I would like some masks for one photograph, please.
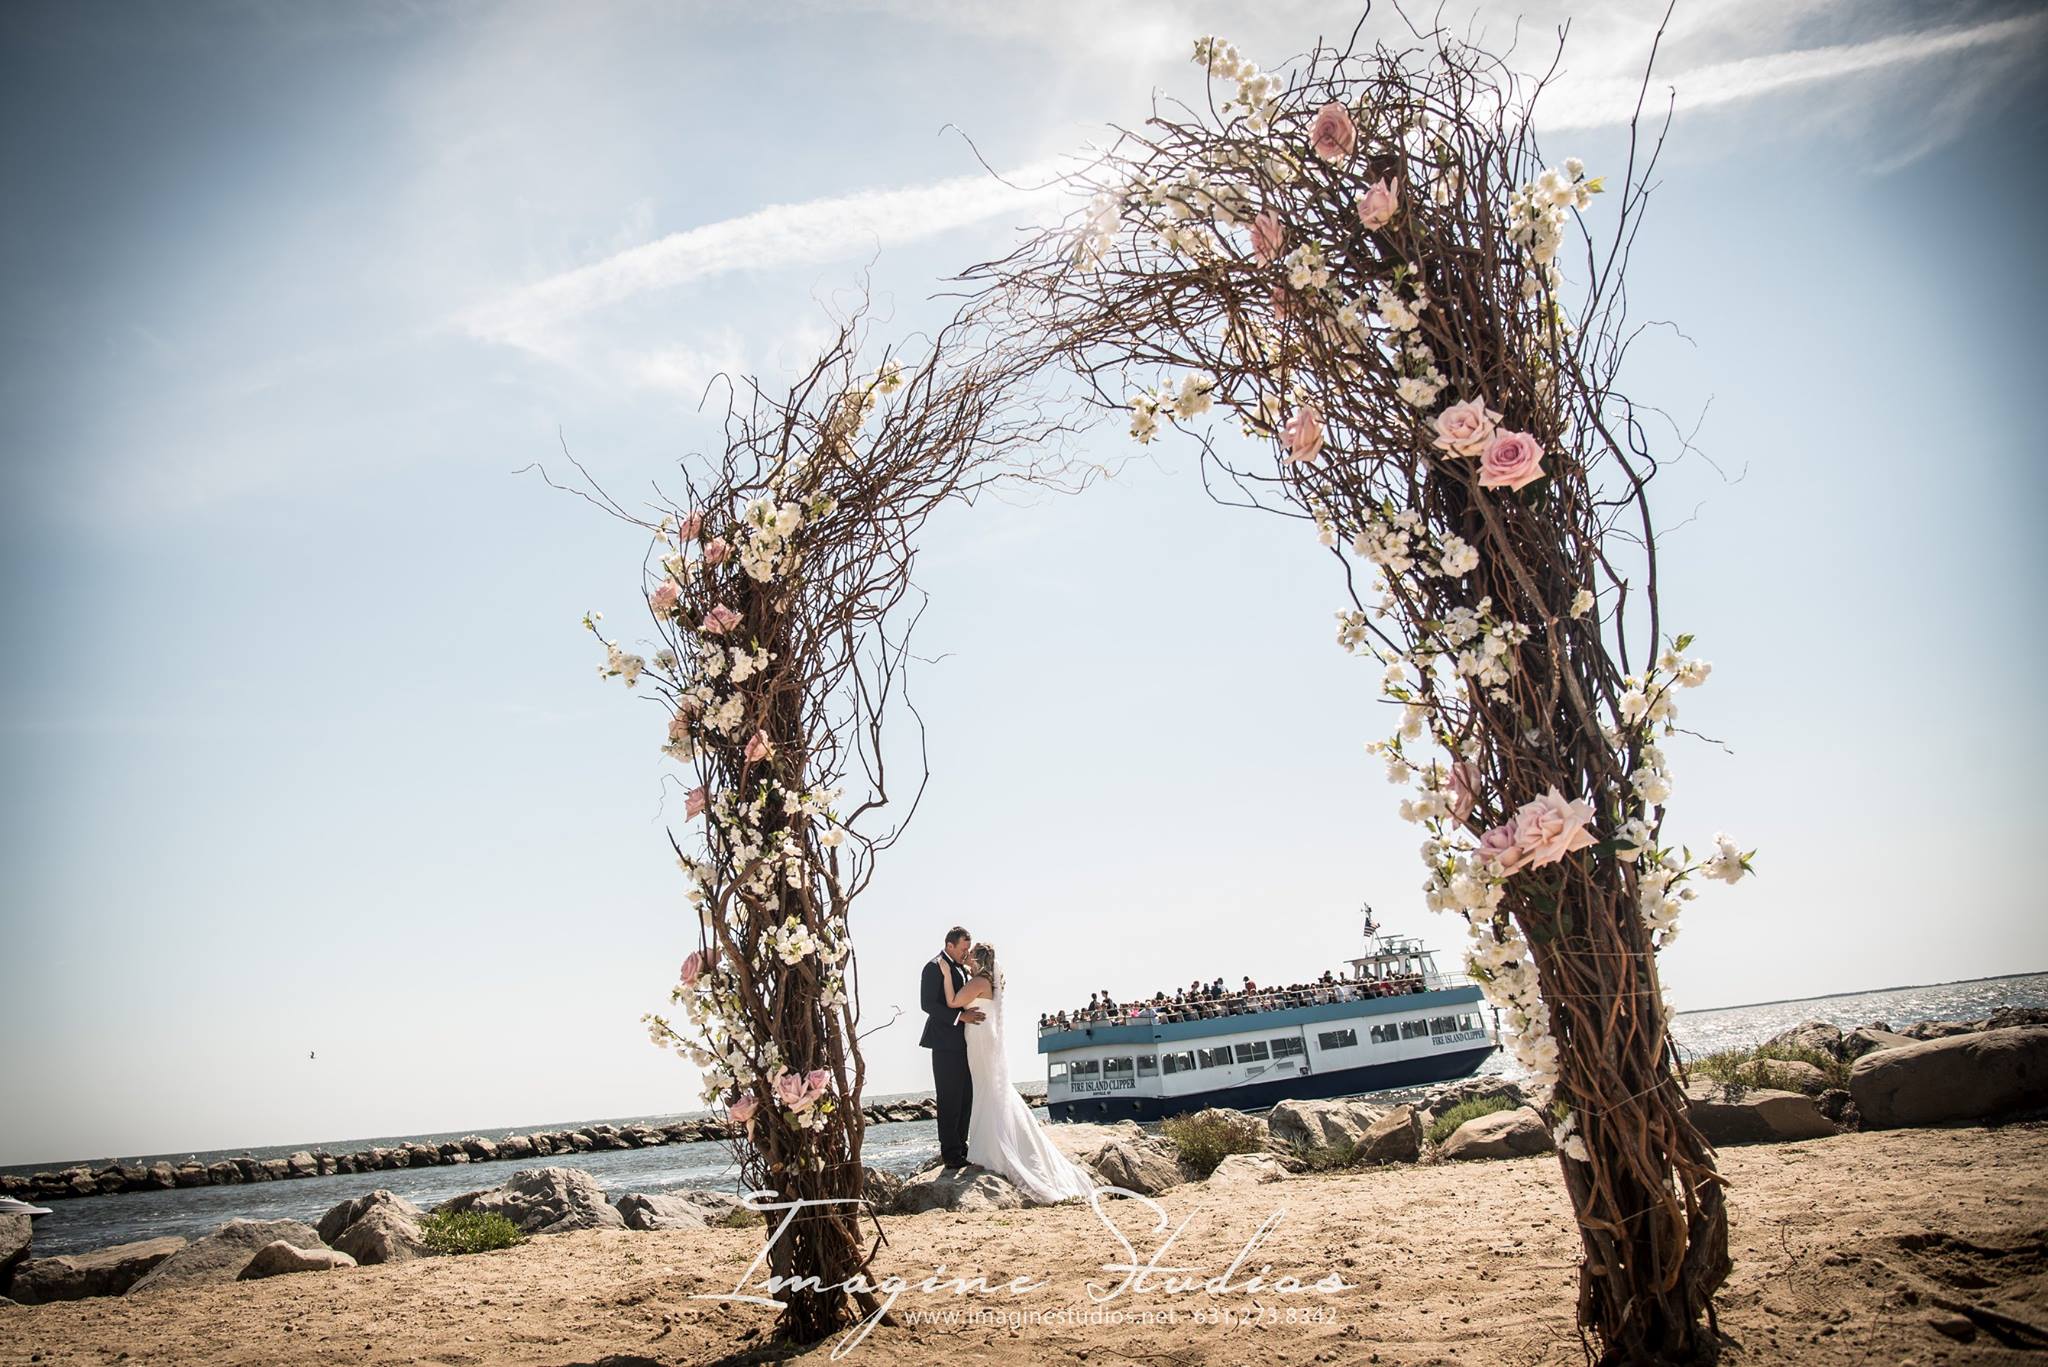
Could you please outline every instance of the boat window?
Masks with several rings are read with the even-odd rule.
[[[1065,1082],[1068,1072],[1068,1064],[1064,1061],[1054,1061],[1049,1064],[1048,1077],[1048,1082]]]
[[[1103,1074],[1105,1078],[1127,1078],[1132,1075],[1133,1061],[1130,1057],[1104,1059],[1103,1064]]]
[[[1399,1037],[1398,1027],[1395,1023],[1374,1024],[1370,1029],[1370,1039],[1375,1044],[1396,1042]]]
[[[1480,1019],[1476,1014],[1466,1013],[1460,1016],[1460,1025],[1462,1030],[1478,1030],[1482,1028]]]
[[[1431,1034],[1446,1034],[1456,1032],[1460,1027],[1459,1019],[1454,1015],[1431,1018]]]
[[[1198,1050],[1201,1067],[1206,1068],[1226,1066],[1232,1062],[1232,1054],[1230,1046],[1224,1045],[1211,1048],[1203,1048]]]
[[[1425,1018],[1402,1021],[1400,1027],[1403,1039],[1421,1037],[1425,1037],[1430,1034],[1429,1021]]]
[[[1236,1044],[1236,1060],[1241,1063],[1267,1060],[1269,1056],[1267,1045],[1263,1040]]]
[[[1138,1076],[1152,1076],[1158,1072],[1158,1065],[1156,1055],[1141,1055],[1136,1058]]]
[[[1318,1036],[1319,1047],[1324,1050],[1355,1047],[1357,1043],[1356,1029],[1345,1028],[1340,1030],[1320,1032]]]
[[[1098,1073],[1099,1067],[1097,1060],[1087,1059],[1089,1060],[1077,1060],[1072,1063],[1071,1071],[1074,1076],[1093,1076]]]
[[[1165,1073],[1170,1074],[1194,1070],[1196,1066],[1195,1055],[1190,1051],[1175,1052],[1163,1055]]]
[[[1301,1039],[1290,1036],[1274,1038],[1269,1042],[1273,1059],[1304,1055],[1305,1047]]]

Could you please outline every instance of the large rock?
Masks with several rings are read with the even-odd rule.
[[[1781,1032],[1764,1043],[1763,1049],[1804,1049],[1838,1058],[1842,1056],[1843,1031],[1837,1026],[1826,1022],[1810,1020]]]
[[[17,1266],[7,1294],[18,1303],[31,1304],[124,1294],[149,1272],[188,1245],[181,1237],[163,1237],[91,1250],[87,1253],[26,1260]]]
[[[724,1221],[733,1211],[745,1209],[744,1203],[736,1196],[721,1192],[685,1188],[656,1193],[633,1193],[622,1197],[615,1204],[627,1228],[644,1231],[703,1227]]]
[[[1889,1031],[1873,1025],[1856,1028],[1844,1035],[1839,1056],[1847,1062],[1879,1050],[1908,1046],[1921,1042],[1913,1037]]]
[[[338,1205],[324,1215],[318,1227],[323,1242],[351,1257],[359,1266],[401,1262],[431,1255],[418,1222],[425,1212],[409,1200],[382,1188]]]
[[[1072,1161],[1085,1164],[1090,1163],[1094,1155],[1111,1142],[1140,1143],[1153,1139],[1135,1121],[1126,1120],[1107,1124],[1080,1122],[1064,1122],[1048,1124],[1043,1129],[1053,1145]]]
[[[1277,1103],[1266,1116],[1273,1139],[1295,1147],[1320,1147],[1358,1143],[1368,1128],[1383,1115],[1382,1109],[1359,1101],[1329,1100],[1290,1100]]]
[[[1525,1106],[1476,1117],[1460,1126],[1440,1147],[1440,1156],[1447,1160],[1463,1160],[1525,1156],[1550,1152],[1554,1149],[1551,1131],[1537,1111]]]
[[[324,1271],[357,1266],[356,1260],[347,1254],[327,1247],[304,1249],[278,1239],[262,1247],[242,1270],[239,1279],[250,1280],[301,1272]]]
[[[1517,1107],[1526,1103],[1526,1097],[1521,1087],[1511,1079],[1497,1075],[1475,1075],[1432,1089],[1419,1105],[1418,1110],[1440,1114],[1459,1104],[1469,1101],[1499,1098],[1507,1100]]]
[[[15,1268],[29,1259],[33,1233],[31,1216],[24,1214],[0,1214],[0,1292],[4,1292]]]
[[[1840,1129],[1822,1114],[1811,1098],[1800,1093],[1766,1088],[1752,1088],[1698,1079],[1686,1086],[1688,1113],[1696,1129],[1715,1147],[1744,1143],[1792,1141],[1832,1136]]]
[[[1416,1161],[1420,1156],[1423,1137],[1423,1126],[1415,1107],[1403,1105],[1393,1108],[1368,1127],[1354,1151],[1353,1163],[1368,1164]]]
[[[1023,1194],[1006,1179],[989,1170],[970,1165],[964,1168],[950,1171],[940,1167],[928,1169],[906,1180],[896,1202],[895,1213],[917,1214],[935,1210],[975,1212],[1017,1209],[1027,1204]]]
[[[1086,1161],[1105,1183],[1144,1195],[1155,1195],[1183,1183],[1187,1179],[1168,1144],[1148,1138],[1139,1144],[1112,1139]]]
[[[599,1183],[588,1172],[577,1168],[552,1166],[518,1171],[500,1187],[458,1194],[434,1207],[436,1213],[471,1211],[502,1214],[523,1232],[530,1234],[554,1234],[594,1228],[626,1228],[621,1212],[607,1200]]]
[[[868,1166],[863,1169],[862,1197],[869,1203],[869,1210],[878,1214],[894,1209],[904,1185],[903,1177],[895,1173]]]
[[[1764,1081],[1779,1089],[1796,1091],[1811,1096],[1818,1096],[1830,1088],[1829,1075],[1817,1066],[1802,1060],[1760,1059],[1751,1067],[1760,1081]]]
[[[130,1288],[130,1296],[235,1280],[263,1246],[279,1240],[310,1250],[324,1246],[316,1230],[303,1222],[289,1219],[263,1220],[233,1219],[219,1226],[212,1233],[194,1241],[160,1262]]]
[[[1931,1040],[1872,1052],[1858,1059],[1851,1072],[1850,1089],[1864,1125],[1873,1129],[1985,1119],[2048,1106],[2048,1026],[2019,1026]]]
[[[1249,1186],[1283,1180],[1289,1175],[1277,1156],[1267,1153],[1241,1153],[1226,1156],[1206,1181],[1209,1185],[1219,1187]]]

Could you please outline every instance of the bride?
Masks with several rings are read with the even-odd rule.
[[[979,1000],[986,1003],[983,1022],[967,1027],[966,1042],[973,1097],[982,1103],[971,1108],[968,1119],[967,1161],[1004,1176],[1035,1202],[1048,1203],[1086,1196],[1098,1185],[1090,1173],[1060,1151],[1011,1083],[1003,1037],[1003,977],[997,967],[994,947],[977,942],[970,952],[977,974],[958,990],[947,984],[947,1006],[961,1009]]]

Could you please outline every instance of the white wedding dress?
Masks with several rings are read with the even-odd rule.
[[[1001,988],[974,1005],[982,1006],[985,1020],[966,1027],[966,1046],[973,1091],[967,1139],[967,1161],[1004,1176],[1029,1198],[1042,1204],[1087,1196],[1098,1184],[1091,1174],[1058,1149],[1011,1082],[1003,1041]]]

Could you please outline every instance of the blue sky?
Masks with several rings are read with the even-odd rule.
[[[541,1122],[689,1107],[695,1080],[645,1041],[639,1013],[661,1007],[691,932],[669,856],[654,710],[597,681],[583,610],[632,619],[641,547],[618,527],[515,470],[569,446],[614,488],[643,487],[711,436],[696,397],[722,365],[784,375],[865,271],[891,331],[932,325],[934,288],[1046,209],[983,178],[956,126],[999,168],[1032,168],[1197,80],[1190,39],[1220,31],[1267,65],[1356,19],[1349,6],[1276,3],[1245,24],[1217,5],[787,5],[12,5],[0,19],[0,564],[1,929],[13,982],[0,999],[13,1097],[0,1119],[0,1163]],[[2026,872],[2041,817],[2042,466],[2032,453],[2040,390],[2042,63],[2048,20],[2036,7],[1683,3],[1658,64],[1681,103],[1630,289],[1636,316],[1674,322],[1642,343],[1629,389],[1699,435],[1662,483],[1667,615],[1718,668],[1686,716],[1729,747],[1676,747],[1675,829],[1760,846],[1760,879],[1701,898],[1664,965],[1680,1008],[2048,967],[2041,897]],[[1188,450],[1162,445],[1086,496],[991,503],[942,518],[926,546],[919,696],[936,766],[928,801],[857,915],[868,1025],[912,1004],[916,966],[954,920],[1003,946],[1019,1014],[1216,974],[1306,977],[1353,951],[1358,903],[1452,948],[1456,927],[1421,910],[1415,834],[1365,754],[1377,672],[1335,648],[1336,569],[1297,528],[1207,502]],[[1619,175],[1615,103],[1647,49],[1643,7],[1579,4],[1545,149]],[[873,1090],[929,1085],[907,1019],[869,1038]],[[1565,9],[1521,9],[1531,60]],[[1129,455],[1113,423],[1086,450]]]

